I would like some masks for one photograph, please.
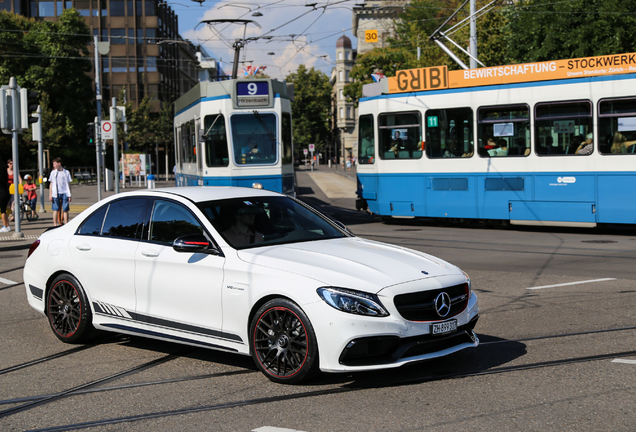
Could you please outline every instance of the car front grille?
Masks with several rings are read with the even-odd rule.
[[[460,313],[467,307],[469,295],[469,290],[468,283],[465,283],[439,289],[398,295],[394,299],[394,304],[402,317],[407,320],[412,321],[436,321],[448,319]],[[443,291],[449,295],[451,302],[450,312],[445,316],[440,316],[435,309],[435,300]]]

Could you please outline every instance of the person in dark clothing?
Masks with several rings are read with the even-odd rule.
[[[8,217],[6,212],[10,198],[9,188],[8,181],[8,166],[6,163],[6,159],[0,154],[0,210],[3,228],[0,228],[0,232],[9,232],[10,230],[9,222]]]

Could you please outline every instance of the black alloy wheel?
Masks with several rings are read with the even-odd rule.
[[[287,384],[293,384],[309,378],[318,370],[318,353],[317,344],[314,332],[309,320],[302,310],[291,301],[284,299],[276,299],[268,302],[261,307],[255,315],[250,329],[252,355],[259,369],[272,381]]]
[[[55,335],[64,342],[69,343],[79,343],[88,340],[93,333],[92,320],[92,314],[85,294],[78,281],[72,276],[68,274],[62,274],[53,281],[47,297],[47,315],[49,319],[49,323]]]

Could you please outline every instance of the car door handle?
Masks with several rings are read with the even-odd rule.
[[[146,250],[141,252],[142,255],[148,257],[157,257],[159,256],[159,252],[154,250]]]
[[[76,244],[76,249],[77,249],[81,251],[87,251],[91,250],[91,246],[88,244],[78,244],[77,246]]]

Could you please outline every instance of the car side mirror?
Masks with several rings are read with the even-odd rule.
[[[200,234],[181,236],[174,240],[173,245],[173,249],[178,252],[193,253],[205,253],[219,255],[220,253],[206,237]]]

